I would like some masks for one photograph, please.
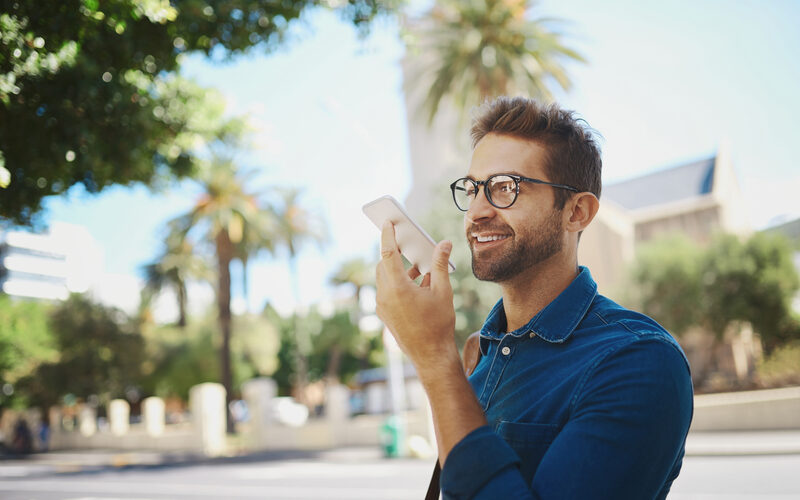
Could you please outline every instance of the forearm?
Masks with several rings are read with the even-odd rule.
[[[443,465],[452,448],[468,434],[479,427],[487,424],[484,414],[464,373],[460,359],[454,349],[454,353],[429,363],[418,363],[417,370],[421,382],[428,396],[431,406],[440,462]]]

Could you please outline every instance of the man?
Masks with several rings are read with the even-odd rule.
[[[599,208],[601,159],[591,132],[570,112],[522,98],[500,98],[484,106],[472,124],[473,152],[468,175],[450,185],[457,207],[465,211],[464,222],[475,277],[500,284],[502,295],[480,331],[481,361],[467,380],[454,340],[455,316],[447,268],[452,243],[443,241],[435,247],[433,270],[416,286],[417,270],[404,271],[390,222],[382,227],[382,258],[377,267],[377,311],[413,364],[430,400],[442,468],[441,489],[444,498],[641,499],[664,498],[679,472],[692,413],[692,390],[688,363],[679,346],[663,328],[646,316],[625,309],[597,293],[597,287],[587,268],[577,266],[577,249],[581,232],[588,227]]]

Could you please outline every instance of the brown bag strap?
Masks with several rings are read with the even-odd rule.
[[[467,339],[464,346],[462,362],[465,373],[468,376],[472,374],[481,358],[480,343],[480,332],[473,332]],[[438,500],[440,497],[440,478],[441,470],[439,461],[437,458],[426,495],[424,500]]]

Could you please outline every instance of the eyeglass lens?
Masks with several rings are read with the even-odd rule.
[[[487,196],[490,202],[498,208],[505,208],[514,203],[517,195],[517,184],[515,179],[509,176],[503,175],[496,175],[488,178],[485,185]],[[466,178],[457,180],[454,191],[455,202],[461,210],[467,211],[471,203],[476,197],[478,186],[473,180]]]

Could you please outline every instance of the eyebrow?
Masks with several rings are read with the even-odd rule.
[[[504,175],[513,175],[521,177],[527,177],[525,178],[529,177],[516,171],[510,170],[512,171],[507,171],[499,172],[492,174],[491,174],[485,178],[488,178],[489,176]],[[468,178],[472,180],[476,180],[474,176],[470,175],[466,175],[466,178]]]

